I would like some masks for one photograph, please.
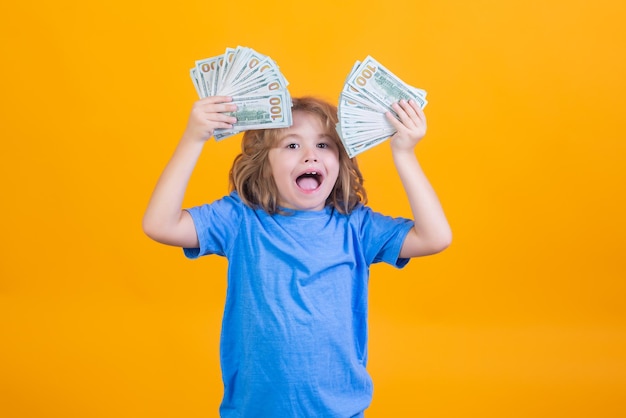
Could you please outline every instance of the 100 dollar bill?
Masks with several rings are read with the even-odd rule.
[[[234,97],[231,103],[236,105],[237,109],[232,112],[226,112],[227,115],[236,117],[237,120],[232,129],[216,129],[214,132],[215,139],[220,140],[245,130],[279,128],[292,126],[291,99],[287,91],[284,90],[269,94],[257,95]]]
[[[348,84],[359,92],[363,96],[367,97],[370,101],[380,104],[384,107],[388,108],[393,104],[403,99],[408,101],[412,99],[416,101],[422,109],[426,104],[425,93],[421,90],[413,88],[402,81],[395,75],[372,57],[368,56],[361,64],[356,67],[350,75],[348,80]]]

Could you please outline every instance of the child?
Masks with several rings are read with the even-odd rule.
[[[230,174],[231,194],[213,203],[185,210],[181,208],[188,181],[205,143],[217,128],[231,128],[236,119],[223,113],[235,110],[230,97],[216,96],[199,100],[192,109],[185,132],[156,186],[143,219],[143,229],[148,236],[162,243],[182,247],[188,258],[217,253],[228,258],[228,284],[220,346],[224,395],[220,410],[221,417],[362,417],[372,398],[372,382],[365,368],[367,357],[367,289],[370,264],[382,261],[400,268],[407,264],[409,258],[437,253],[450,245],[451,232],[439,201],[417,162],[413,149],[426,132],[425,115],[416,103],[403,101],[392,106],[401,119],[386,115],[398,132],[390,140],[394,162],[411,206],[414,221],[384,216],[366,207],[366,194],[356,160],[348,157],[335,130],[337,112],[335,107],[323,101],[308,97],[293,100],[293,125],[289,128],[246,131],[242,141],[242,153],[235,158]]]

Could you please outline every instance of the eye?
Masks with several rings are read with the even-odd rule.
[[[331,141],[327,142],[322,142],[318,144],[317,145],[318,148],[326,150],[330,150],[332,151],[337,150],[337,147],[335,143]]]
[[[290,149],[295,149],[299,148],[299,145],[295,143],[288,143],[286,147]]]

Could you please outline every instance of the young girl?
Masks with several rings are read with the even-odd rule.
[[[186,130],[173,156],[161,175],[144,216],[143,229],[148,236],[162,243],[182,247],[188,258],[217,254],[228,258],[228,283],[220,346],[224,395],[220,410],[221,417],[362,417],[372,398],[372,382],[366,370],[367,350],[367,289],[370,264],[383,261],[401,269],[409,258],[437,253],[450,245],[451,232],[442,209],[414,154],[414,147],[426,132],[425,115],[415,102],[401,102],[392,106],[401,119],[386,115],[398,132],[390,140],[394,162],[408,198],[414,220],[384,216],[366,207],[366,194],[356,160],[348,157],[336,132],[337,109],[326,102],[310,97],[293,100],[293,124],[290,128],[246,131],[242,141],[242,153],[235,158],[230,174],[231,194],[213,203],[185,210],[181,208],[187,184],[203,146],[217,128],[231,128],[236,119],[223,113],[235,110],[230,97],[215,97],[201,99],[193,107]]]

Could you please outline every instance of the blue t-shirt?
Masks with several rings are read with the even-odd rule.
[[[228,281],[220,348],[224,395],[220,410],[221,417],[313,417],[338,418],[361,417],[372,400],[372,381],[365,367],[367,359],[367,289],[370,264],[383,261],[401,269],[409,260],[399,258],[400,247],[413,224],[409,219],[386,217],[360,204],[347,216],[329,207],[321,211],[292,211],[287,215],[271,215],[260,209],[252,209],[243,203],[237,193],[233,193],[210,204],[189,209],[197,232],[200,248],[184,250],[186,256],[193,259],[210,253],[228,257]]]

